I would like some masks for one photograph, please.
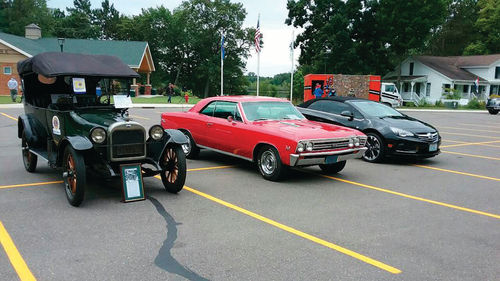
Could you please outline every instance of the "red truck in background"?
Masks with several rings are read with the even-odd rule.
[[[381,77],[377,75],[354,75],[332,74],[309,74],[304,77],[304,102],[309,100],[315,98],[313,93],[318,83],[323,91],[323,97],[328,97],[325,93],[325,86],[328,86],[330,91],[335,91],[337,96],[350,96],[367,99],[378,102],[381,102]]]

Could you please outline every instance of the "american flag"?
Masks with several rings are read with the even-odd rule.
[[[258,19],[257,26],[254,38],[255,44],[255,48],[257,53],[260,53],[261,49],[260,44],[261,33],[260,32],[260,27],[259,23],[260,19]]]

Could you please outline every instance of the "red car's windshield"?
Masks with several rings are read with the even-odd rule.
[[[298,120],[306,118],[289,102],[272,102],[266,101],[264,102],[243,102],[242,105],[246,117],[249,121],[268,120],[282,120],[287,119]]]

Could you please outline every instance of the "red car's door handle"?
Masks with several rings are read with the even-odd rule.
[[[213,123],[209,122],[205,124],[210,127],[211,125],[212,127]]]

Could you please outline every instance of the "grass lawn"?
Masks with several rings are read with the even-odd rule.
[[[12,102],[10,95],[8,96],[0,96],[0,104],[11,104],[15,102]]]

